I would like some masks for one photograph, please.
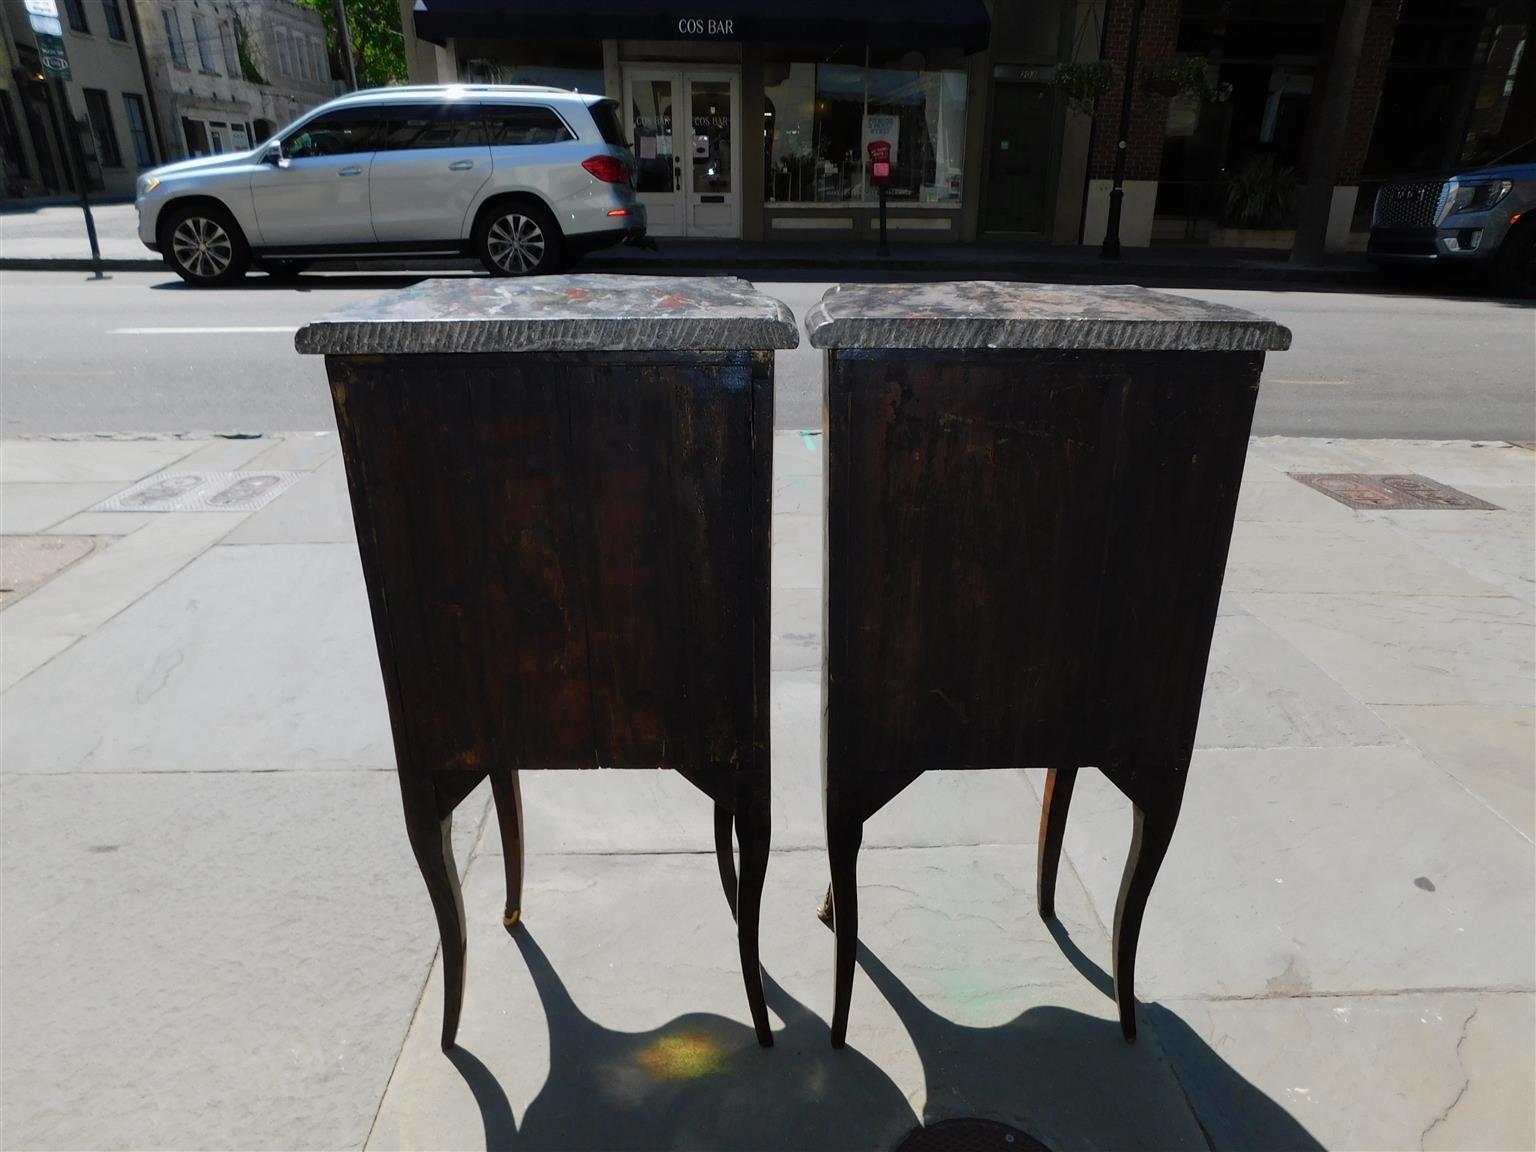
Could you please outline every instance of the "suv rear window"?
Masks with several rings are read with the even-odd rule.
[[[550,144],[574,139],[573,135],[556,113],[548,107],[512,105],[485,105],[482,109],[489,132],[489,143],[493,146],[520,146]]]
[[[606,100],[589,106],[589,110],[604,141],[610,145],[628,149],[630,146],[625,136],[617,102]]]

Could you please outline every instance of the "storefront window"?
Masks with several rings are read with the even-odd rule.
[[[777,65],[781,80],[765,88],[765,200],[771,204],[861,203],[876,200],[877,192],[868,184],[867,146],[872,139],[884,139],[892,145],[892,180],[888,196],[899,201],[957,206],[961,200],[965,126],[966,74],[961,70],[903,70],[839,63]]]

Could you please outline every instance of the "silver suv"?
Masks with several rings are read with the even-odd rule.
[[[194,159],[154,169],[138,178],[136,201],[140,238],[190,284],[212,286],[236,282],[252,266],[275,275],[294,275],[315,257],[475,255],[492,275],[526,275],[552,271],[588,251],[643,237],[647,218],[633,187],[635,165],[615,103],[600,96],[541,87],[470,85],[390,88],[355,93],[326,103],[249,152]]]

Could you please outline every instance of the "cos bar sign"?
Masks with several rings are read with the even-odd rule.
[[[734,36],[734,19],[707,17],[681,17],[677,23],[677,30],[680,35],[687,36]]]

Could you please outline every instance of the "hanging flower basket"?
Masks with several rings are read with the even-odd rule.
[[[1138,68],[1138,80],[1141,88],[1152,95],[1171,99],[1190,98],[1209,100],[1216,98],[1219,92],[1207,81],[1207,60],[1201,56],[1150,59]]]
[[[1108,93],[1113,79],[1113,69],[1111,64],[1105,61],[1090,61],[1086,62],[1062,62],[1057,67],[1055,83],[1072,111],[1092,115],[1099,99]]]

